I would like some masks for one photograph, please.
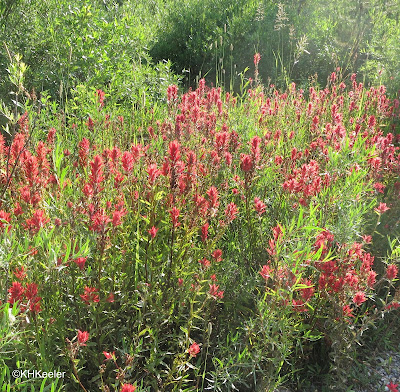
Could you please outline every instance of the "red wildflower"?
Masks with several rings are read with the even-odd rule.
[[[32,300],[36,297],[37,297],[38,292],[38,288],[36,284],[34,283],[29,283],[31,284],[27,284],[25,288],[25,295],[26,299],[31,300]]]
[[[74,263],[80,268],[78,269],[83,270],[85,266],[85,263],[87,259],[87,257],[80,257],[76,259],[75,258]]]
[[[222,261],[222,251],[221,249],[217,249],[212,253],[212,257],[213,257],[215,262],[219,262]]]
[[[359,306],[364,302],[366,301],[365,293],[361,291],[360,291],[356,293],[353,298],[353,302],[358,306]]]
[[[0,229],[3,229],[9,222],[10,224],[11,219],[11,215],[8,213],[2,210],[0,210]]]
[[[47,143],[52,144],[54,144],[54,140],[56,132],[56,129],[53,127],[49,129],[47,137]]]
[[[105,360],[105,361],[113,359],[114,360],[116,359],[115,352],[109,352],[103,351],[103,353],[106,359]]]
[[[377,273],[375,271],[372,270],[368,272],[367,281],[367,285],[370,287],[374,287],[372,286],[376,283],[376,279]]]
[[[389,280],[392,280],[396,278],[398,274],[398,268],[397,266],[393,264],[390,264],[387,266],[386,275]]]
[[[256,211],[259,215],[262,215],[266,210],[266,206],[264,202],[257,197],[255,197],[254,200],[254,207]]]
[[[99,90],[96,90],[96,94],[99,104],[100,108],[102,108],[104,106],[104,102],[105,94],[101,89],[97,89]]]
[[[210,261],[205,258],[200,260],[199,261],[199,262],[203,267],[204,268],[206,269],[210,267],[211,265],[211,261]]]
[[[270,276],[270,274],[272,270],[269,265],[263,265],[263,266],[260,272],[259,272],[262,277],[266,280],[268,280]]]
[[[110,292],[107,298],[106,297],[106,302],[111,303],[115,302],[114,301],[114,293]]]
[[[78,145],[79,149],[79,164],[83,167],[85,167],[87,163],[87,158],[89,153],[90,147],[90,143],[88,139],[84,138],[83,138]]]
[[[208,197],[209,195],[210,202],[210,206],[213,208],[218,208],[219,204],[218,197],[219,197],[217,188],[215,186],[211,186],[207,192]]]
[[[24,213],[21,206],[17,201],[15,204],[15,208],[13,210],[14,215],[17,216],[22,215]]]
[[[259,136],[255,136],[251,139],[250,143],[251,147],[251,153],[256,163],[258,163],[260,159],[260,149],[261,139]]]
[[[219,285],[211,284],[213,285],[209,285],[210,289],[209,288],[209,293],[214,299],[218,298],[222,299],[223,297],[224,291],[217,290],[219,289]]]
[[[376,191],[380,193],[384,193],[385,185],[381,183],[378,182],[373,185],[373,186]]]
[[[118,226],[122,224],[122,220],[121,220],[124,215],[126,215],[126,211],[125,210],[119,211],[121,210],[117,210],[113,212],[113,214],[112,223],[114,227]]]
[[[189,346],[188,352],[192,357],[196,357],[196,355],[200,353],[200,346],[195,342],[193,342],[190,347]]]
[[[181,225],[180,224],[178,221],[178,218],[180,214],[180,210],[178,208],[174,207],[170,210],[170,214],[173,225],[173,227],[177,227]]]
[[[157,164],[150,164],[147,168],[147,172],[149,176],[149,180],[150,184],[153,184],[156,179],[161,173],[161,171],[157,168]]]
[[[178,92],[178,87],[175,85],[169,85],[167,89],[167,97],[168,103],[172,103],[176,101],[177,100]]]
[[[126,173],[130,173],[133,169],[134,163],[134,159],[132,155],[129,151],[125,151],[122,156],[122,166]]]
[[[92,287],[85,286],[84,290],[84,294],[80,295],[80,296],[86,305],[90,305],[92,303],[98,303],[100,299],[99,298],[98,291],[96,288]]]
[[[39,170],[38,169],[38,161],[36,157],[32,155],[25,159],[23,167],[25,176],[28,181],[30,187],[32,187],[34,183],[35,185],[37,175],[38,175]]]
[[[381,214],[387,211],[388,209],[389,211],[389,207],[387,207],[386,203],[380,203],[379,207],[378,207],[374,209],[377,213]]]
[[[107,225],[111,222],[111,219],[105,214],[103,209],[101,209],[95,213],[91,218],[92,224],[89,228],[92,231],[94,231],[98,233],[103,233],[106,229]]]
[[[385,386],[389,389],[390,392],[399,392],[397,388],[398,386],[398,384],[393,384],[395,383],[391,382]]]
[[[23,132],[28,133],[29,129],[29,125],[28,120],[29,122],[28,113],[29,112],[24,112],[26,113],[22,114],[18,120],[18,123],[20,132]]]
[[[238,211],[237,207],[235,203],[232,202],[228,204],[225,210],[225,214],[229,222],[233,221],[238,213]]]
[[[86,124],[89,130],[92,131],[94,130],[94,123],[93,119],[89,116],[88,120]]]
[[[122,387],[120,392],[135,392],[136,388],[137,387],[131,384],[124,384]]]
[[[24,226],[27,229],[32,233],[35,234],[51,220],[47,218],[44,215],[44,211],[40,210],[36,210],[33,215],[32,218],[26,219]]]
[[[104,179],[102,175],[103,173],[103,165],[104,165],[102,157],[100,155],[96,155],[93,159],[93,160],[90,164],[91,168],[90,181],[90,185],[94,188],[96,184],[100,184],[103,180]]]
[[[152,228],[148,230],[148,232],[151,236],[154,239],[159,229],[154,226],[152,226]]]
[[[253,166],[252,157],[246,154],[241,154],[241,161],[240,168],[245,172],[250,172],[253,168]]]
[[[348,305],[344,305],[342,309],[343,309],[343,315],[346,317],[354,317],[353,313],[351,312],[353,311],[351,307]]]
[[[391,310],[392,308],[396,309],[400,308],[400,303],[398,302],[393,302],[385,306],[386,309]]]
[[[374,115],[371,115],[369,118],[368,122],[368,126],[369,128],[373,128],[376,124],[376,119]]]
[[[89,333],[86,331],[84,331],[78,330],[77,337],[79,345],[80,346],[86,346],[86,344],[85,344],[89,338]]]
[[[29,300],[29,310],[34,313],[37,313],[41,311],[41,308],[40,303],[41,297],[36,296],[30,299]]]
[[[254,65],[257,67],[260,61],[261,57],[260,53],[255,53],[254,58]]]
[[[180,288],[182,286],[184,281],[183,280],[182,278],[178,278],[178,284]]]
[[[9,300],[7,301],[11,304],[13,304],[17,301],[19,301],[23,299],[24,293],[24,289],[21,283],[17,282],[13,282],[11,287],[10,287],[8,291],[9,295]]]
[[[26,278],[26,274],[25,271],[24,266],[20,266],[22,267],[20,269],[16,268],[14,272],[14,276],[18,279],[22,281],[23,280]]]
[[[170,141],[168,152],[169,158],[170,160],[173,164],[177,162],[180,158],[180,145],[176,140],[171,142]]]
[[[202,242],[206,242],[206,241],[208,237],[208,231],[209,225],[210,224],[206,223],[202,226],[201,231],[201,238]]]
[[[372,241],[372,236],[370,235],[363,235],[362,238],[365,244],[370,244]]]
[[[300,294],[303,299],[305,302],[307,301],[313,296],[314,292],[314,287],[311,281],[312,280],[306,280],[303,282],[301,282],[305,285],[310,287],[300,289]]]

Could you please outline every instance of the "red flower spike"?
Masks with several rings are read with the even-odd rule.
[[[106,300],[107,303],[113,303],[114,301],[114,293],[110,292]]]
[[[26,219],[24,226],[27,229],[33,234],[35,234],[51,220],[47,218],[44,215],[44,211],[40,210],[36,210],[33,215],[31,219]]]
[[[85,268],[85,264],[87,260],[87,257],[80,257],[76,259],[75,258],[74,263],[80,268],[78,269],[83,270]]]
[[[241,170],[245,172],[245,173],[250,172],[253,168],[253,164],[252,157],[248,155],[244,154],[241,154],[241,161],[240,166]]]
[[[80,296],[86,305],[90,305],[92,303],[98,303],[100,300],[97,289],[93,287],[89,287],[87,285],[84,289],[84,294],[80,295]]]
[[[78,330],[77,337],[79,345],[80,346],[86,346],[86,344],[85,344],[89,338],[89,333],[86,331],[84,331]]]
[[[170,142],[168,151],[169,159],[170,160],[172,164],[174,164],[179,160],[181,155],[180,152],[180,145],[176,140],[171,142]]]
[[[399,384],[395,384],[392,382],[391,382],[385,386],[388,388],[390,392],[399,392],[397,388]]]
[[[199,263],[203,266],[204,269],[208,269],[211,265],[211,262],[205,258],[200,260],[199,259]]]
[[[167,89],[167,97],[168,103],[172,103],[176,101],[178,96],[178,87],[175,85],[169,85]]]
[[[56,133],[56,129],[52,127],[52,128],[49,129],[47,137],[47,143],[50,144],[54,144],[55,135]]]
[[[266,280],[268,280],[270,276],[272,269],[267,265],[263,265],[263,266],[260,272],[259,272],[262,277]]]
[[[157,164],[150,164],[147,168],[147,172],[149,176],[149,180],[150,184],[153,184],[157,178],[161,173],[161,171],[157,168]]]
[[[109,352],[103,351],[103,353],[106,359],[105,360],[105,361],[113,359],[115,362],[116,357],[115,355],[115,351],[113,352]]]
[[[90,147],[90,143],[88,139],[85,138],[84,137],[78,145],[79,149],[79,163],[81,167],[85,167],[87,163],[87,158],[89,153]]]
[[[178,208],[174,207],[170,210],[171,221],[172,220],[173,227],[177,227],[180,226],[180,222],[179,224],[178,219],[180,214],[180,210]]]
[[[131,384],[124,384],[122,387],[120,392],[135,392],[136,390],[136,386],[135,386]]]
[[[193,342],[190,347],[189,346],[188,353],[189,353],[191,357],[196,357],[200,352],[200,346],[195,342]]]
[[[221,262],[222,260],[222,251],[221,249],[217,249],[212,253],[212,257],[213,257],[215,262]]]
[[[256,211],[259,215],[261,215],[266,212],[266,206],[264,202],[257,197],[255,197],[254,200],[254,207]]]
[[[210,206],[213,208],[218,208],[219,204],[218,197],[219,197],[217,189],[215,186],[211,186],[207,192],[207,194],[209,197]]]
[[[23,267],[22,265],[20,269],[16,268],[14,272],[14,276],[18,279],[22,281],[23,280],[27,277],[26,276],[24,265]]]
[[[396,278],[398,274],[398,268],[397,266],[393,264],[390,264],[387,266],[386,275],[389,280],[392,280]]]
[[[97,98],[100,108],[103,108],[104,106],[105,93],[100,89],[97,89],[95,95],[96,93]]]
[[[361,291],[360,291],[356,293],[353,298],[353,302],[358,306],[359,306],[364,302],[365,302],[367,298],[365,297],[365,293]]]
[[[222,299],[223,297],[224,291],[219,291],[219,285],[211,284],[213,285],[209,285],[210,289],[209,290],[209,294],[215,299],[219,298]]]
[[[10,223],[11,219],[11,214],[8,213],[2,210],[0,210],[0,229],[2,229]]]
[[[152,228],[148,230],[148,232],[150,235],[153,240],[155,238],[157,233],[159,229],[153,226],[152,227]]]
[[[25,295],[26,299],[31,300],[35,299],[35,297],[37,297],[38,292],[38,288],[36,284],[34,283],[30,283],[32,284],[27,284],[25,290]]]
[[[132,172],[134,165],[134,160],[132,155],[129,151],[125,151],[122,156],[122,166],[126,173],[128,173]]]
[[[206,223],[202,226],[201,231],[201,238],[202,242],[206,242],[206,241],[208,237],[208,231],[209,225],[210,224]]]
[[[348,305],[344,305],[342,309],[343,309],[343,313],[344,317],[354,317],[352,308]]]
[[[225,210],[225,214],[227,218],[228,222],[229,222],[233,221],[236,217],[238,213],[238,211],[237,207],[235,203],[232,202],[228,204]]]
[[[377,208],[373,209],[379,214],[381,214],[387,211],[388,209],[389,211],[389,207],[387,207],[386,203],[380,203],[380,204]]]
[[[13,282],[11,287],[10,287],[8,291],[9,295],[9,300],[7,301],[11,304],[15,304],[14,303],[23,299],[24,295],[24,291],[25,291],[21,283],[17,282]]]

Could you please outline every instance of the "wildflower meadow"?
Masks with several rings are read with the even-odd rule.
[[[106,392],[197,391],[277,391],[283,384],[302,392],[316,381],[322,390],[346,391],[360,381],[354,373],[366,347],[375,347],[377,340],[397,339],[400,304],[399,268],[400,264],[400,165],[399,100],[382,83],[366,83],[364,78],[341,67],[331,67],[324,85],[312,79],[306,87],[293,81],[278,86],[262,77],[264,56],[257,51],[251,59],[251,71],[242,72],[240,88],[230,89],[199,76],[190,88],[180,86],[166,65],[158,84],[154,73],[139,76],[139,83],[151,85],[153,89],[141,90],[134,102],[127,98],[138,86],[97,79],[79,84],[55,98],[48,93],[25,88],[30,71],[23,58],[9,51],[8,70],[12,103],[2,103],[4,126],[0,138],[0,391],[102,391]]]

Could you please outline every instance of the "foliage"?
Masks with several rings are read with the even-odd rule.
[[[2,172],[1,243],[2,260],[0,285],[5,316],[12,304],[14,323],[4,323],[5,348],[0,358],[8,369],[64,370],[67,376],[58,382],[88,390],[102,388],[152,390],[272,390],[285,381],[296,379],[297,370],[315,362],[315,349],[322,346],[338,388],[349,383],[347,368],[356,357],[355,349],[363,334],[389,312],[398,312],[398,244],[394,241],[389,259],[375,261],[370,245],[376,236],[396,233],[398,223],[389,219],[396,216],[399,179],[398,136],[381,132],[398,114],[398,106],[387,98],[384,86],[367,89],[353,77],[343,81],[341,74],[332,73],[327,89],[310,88],[307,96],[293,84],[284,92],[257,86],[238,97],[219,89],[207,87],[202,79],[196,90],[179,95],[177,85],[168,86],[166,103],[151,111],[147,106],[134,106],[128,123],[110,92],[77,86],[62,115],[49,99],[43,104],[24,98],[19,100],[13,139],[0,143]],[[386,229],[380,223],[388,215]]]
[[[170,73],[168,63],[152,64],[146,48],[152,35],[151,23],[154,11],[149,1],[147,8],[126,1],[123,5],[86,1],[66,1],[56,2],[48,0],[40,2],[32,1],[21,1],[18,5],[19,12],[13,12],[9,17],[2,31],[2,40],[7,43],[9,53],[4,53],[1,59],[3,73],[9,60],[9,54],[20,53],[29,67],[25,88],[35,96],[34,89],[40,93],[44,90],[60,103],[63,107],[70,96],[70,89],[80,84],[97,88],[108,86],[112,91],[113,98],[129,106],[142,100],[141,91],[146,88],[149,98],[158,99],[167,86],[177,80]],[[5,98],[9,84],[3,83],[2,95]]]

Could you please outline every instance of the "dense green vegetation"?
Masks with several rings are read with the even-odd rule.
[[[368,348],[397,343],[400,292],[398,270],[400,262],[399,221],[400,206],[399,101],[395,94],[400,85],[399,3],[395,1],[251,1],[177,1],[1,0],[0,5],[0,87],[2,131],[0,141],[0,391],[42,391],[273,391],[283,383],[301,392],[313,383],[322,389],[342,391],[363,381],[354,373],[361,358],[360,344]],[[15,369],[64,372],[64,377],[32,378],[11,372]]]
[[[261,55],[260,76],[265,83],[269,80],[281,88],[293,81],[305,87],[309,85],[309,78],[317,76],[317,81],[324,87],[328,76],[337,66],[347,75],[357,71],[368,82],[376,82],[376,77],[394,93],[400,87],[399,64],[399,3],[393,0],[321,1],[265,1],[242,0],[233,2],[152,0],[148,1],[103,1],[3,0],[1,8],[1,40],[6,43],[11,54],[20,53],[28,67],[26,89],[49,92],[52,97],[63,102],[69,94],[69,89],[81,83],[97,88],[108,86],[112,88],[113,95],[122,100],[140,100],[144,88],[149,96],[158,98],[172,77],[170,73],[171,65],[164,61],[170,59],[174,73],[185,78],[186,85],[195,86],[199,74],[209,82],[238,90],[241,82],[240,75],[248,66],[253,72],[252,56],[258,51]],[[5,73],[10,59],[4,48],[0,54],[2,95],[5,99],[10,87]]]

